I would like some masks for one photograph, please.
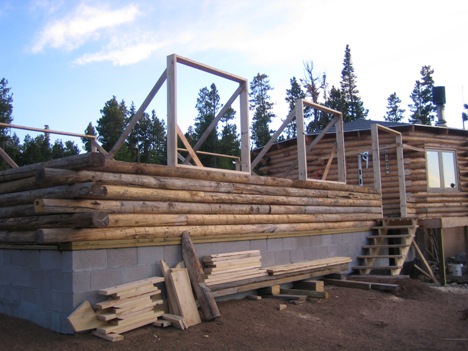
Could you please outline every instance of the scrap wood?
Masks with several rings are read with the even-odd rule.
[[[75,332],[81,332],[91,330],[101,326],[105,325],[105,322],[98,320],[96,314],[91,305],[86,299],[79,307],[67,317],[67,320]]]
[[[267,267],[266,268],[269,275],[278,275],[288,273],[293,273],[305,271],[315,269],[321,267],[327,267],[331,265],[343,264],[352,262],[352,259],[349,257],[332,257],[330,258],[322,259],[282,265]]]
[[[397,284],[392,284],[372,282],[356,280],[351,281],[349,280],[324,279],[325,283],[328,284],[338,286],[351,288],[355,288],[367,290],[374,289],[374,290],[393,291],[397,290],[398,286]],[[361,279],[365,279],[364,277]]]
[[[211,291],[205,282],[205,276],[200,262],[196,254],[194,245],[188,232],[183,232],[181,240],[182,246],[182,254],[187,270],[189,276],[189,280],[197,297],[201,310],[203,316],[206,321],[210,321],[219,317],[220,313],[217,304]]]
[[[321,298],[328,299],[328,293],[326,292],[322,292],[310,290],[302,289],[281,289],[280,292],[282,294],[302,295],[305,295],[310,298]]]
[[[123,284],[108,288],[99,290],[98,293],[101,295],[110,295],[118,293],[123,291],[135,289],[142,286],[150,284],[154,285],[158,283],[164,282],[164,277],[152,277],[150,278],[144,279],[137,281],[129,283]]]
[[[171,322],[172,325],[177,328],[181,330],[183,330],[187,329],[187,326],[185,325],[184,318],[181,316],[166,313],[162,315],[162,319]]]

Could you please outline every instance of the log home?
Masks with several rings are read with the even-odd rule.
[[[408,218],[419,227],[418,241],[424,248],[425,255],[434,258],[439,254],[441,267],[441,280],[445,281],[444,256],[465,255],[466,236],[465,231],[468,224],[468,146],[467,141],[468,131],[443,127],[365,120],[358,120],[344,125],[347,184],[373,188],[382,194],[382,206],[383,218]],[[265,152],[257,172],[265,176],[278,176],[294,178],[299,176],[298,167],[291,167],[296,161],[299,147],[296,138],[273,145],[266,154]],[[306,172],[316,179],[327,181],[335,181],[339,179],[336,154],[336,142],[333,134],[329,133],[307,153]],[[318,135],[307,135],[305,144],[312,143]],[[255,150],[253,156],[259,154],[262,150]],[[439,253],[432,252],[439,245]]]
[[[103,150],[93,136],[88,136],[93,146],[91,153],[19,167],[0,148],[0,155],[11,168],[0,172],[0,312],[27,319],[47,328],[64,333],[72,332],[66,317],[86,300],[93,304],[99,302],[97,290],[163,274],[159,262],[163,259],[170,267],[182,260],[181,241],[182,233],[190,233],[199,256],[246,250],[260,250],[262,267],[314,260],[320,265],[304,265],[309,271],[275,277],[276,284],[350,270],[348,264],[351,260],[358,265],[357,258],[372,229],[382,217],[382,197],[376,188],[346,183],[345,157],[341,113],[328,109],[335,117],[326,129],[335,128],[335,148],[329,181],[307,179],[304,152],[298,158],[301,175],[298,179],[254,175],[250,170],[258,165],[258,160],[251,161],[249,132],[247,79],[174,55],[167,57],[167,66],[112,150]],[[236,82],[238,86],[196,145],[189,144],[177,123],[177,67],[181,64]],[[168,165],[159,165],[119,162],[114,157],[154,97],[165,83],[167,88],[167,120]],[[218,170],[204,167],[197,155],[200,146],[226,111],[237,100],[240,105],[241,147],[237,171]],[[261,277],[231,284],[209,285],[217,297],[271,285],[271,277]],[[304,100],[297,103],[297,119],[302,117]],[[184,150],[178,149],[178,142],[184,143]],[[346,259],[332,260],[344,255]]]

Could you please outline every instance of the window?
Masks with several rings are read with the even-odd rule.
[[[428,150],[426,151],[427,173],[428,187],[431,189],[454,190],[458,190],[456,167],[456,156],[454,151]]]

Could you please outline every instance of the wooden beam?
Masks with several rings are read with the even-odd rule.
[[[329,160],[328,158],[327,164],[324,171],[322,176],[322,180],[326,180],[331,166],[334,158],[335,157],[336,149],[336,145],[335,143],[330,153]]]
[[[307,172],[307,157],[305,137],[304,122],[304,112],[303,99],[297,99],[295,105],[296,124],[297,132],[297,158],[298,176],[299,180],[307,180],[308,177]]]
[[[379,137],[378,130],[378,124],[376,123],[371,125],[372,150],[372,163],[373,167],[374,185],[375,190],[382,194],[381,168],[380,163]]]
[[[189,233],[185,231],[182,235],[182,255],[187,268],[191,283],[200,305],[203,316],[206,321],[210,321],[219,317],[220,313],[215,300],[205,282],[204,272],[200,262],[196,254],[194,246]]]
[[[2,157],[5,162],[12,168],[18,168],[18,166],[10,156],[0,147],[0,157]]]
[[[178,124],[176,127],[177,134],[183,143],[185,147],[188,151],[195,163],[197,167],[204,167],[190,144],[183,133]]]
[[[106,158],[111,159],[115,157],[115,156],[122,146],[127,138],[133,130],[140,119],[143,115],[145,111],[160,89],[166,80],[167,78],[167,68],[161,75],[140,107],[135,114],[131,119],[123,132],[115,144],[109,152]]]
[[[240,94],[240,118],[241,140],[241,171],[249,174],[250,176],[252,170],[251,165],[251,155],[250,132],[249,105],[248,86],[248,82],[246,79],[243,83],[243,89]]]
[[[174,54],[167,57],[167,71],[166,69],[167,77],[167,165],[169,166],[176,167],[178,163],[177,158],[177,78],[176,55]]]

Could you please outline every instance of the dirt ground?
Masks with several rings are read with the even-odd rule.
[[[211,322],[206,322],[183,331],[171,327],[163,329],[152,326],[147,326],[125,333],[123,341],[112,343],[96,337],[89,333],[70,335],[63,335],[44,329],[24,320],[0,315],[0,350],[61,350],[65,351],[80,350],[204,350],[260,350],[423,350],[468,350],[468,289],[452,288],[434,288],[414,280],[408,278],[392,281],[400,285],[396,293],[326,286],[330,298],[309,300],[303,304],[296,305],[272,298],[264,298],[258,301],[248,300],[232,300],[219,303],[221,317]],[[287,309],[279,310],[279,304],[287,304]]]

